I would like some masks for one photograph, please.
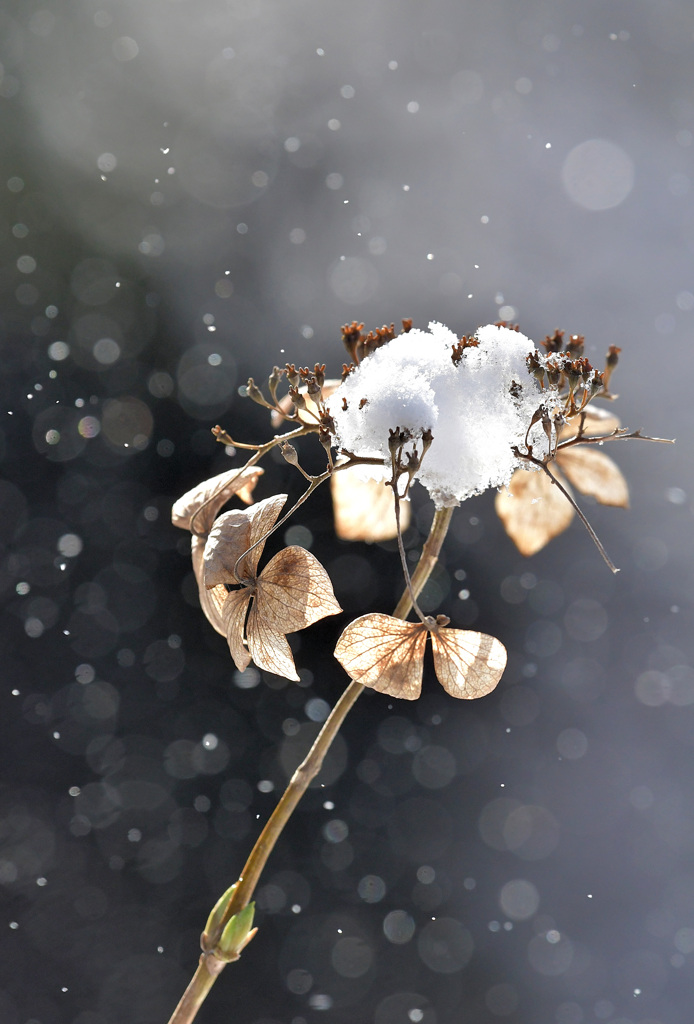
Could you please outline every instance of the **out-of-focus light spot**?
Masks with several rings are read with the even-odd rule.
[[[688,312],[694,309],[694,293],[687,291],[682,291],[677,294],[676,301],[677,307],[682,311]]]
[[[12,228],[12,232],[13,236],[19,239],[23,239],[28,235],[29,231],[28,227],[24,224],[20,223],[16,223]]]
[[[324,722],[330,713],[330,705],[325,701],[319,698],[313,698],[307,702],[304,709],[307,717],[312,721],[317,722]]]
[[[31,255],[21,255],[16,262],[16,266],[21,273],[28,274],[33,273],[37,266],[36,260]]]
[[[251,178],[252,184],[257,188],[266,188],[269,182],[269,175],[265,172],[261,170],[257,170],[252,173]]]
[[[514,306],[507,304],[500,306],[499,313],[499,318],[507,321],[515,319],[517,316],[517,310]]]
[[[338,131],[341,127],[341,122],[335,118],[330,118],[327,123],[329,130],[334,131]]]
[[[16,584],[15,588],[17,595],[24,596],[30,592],[31,588],[29,582],[21,581]]]
[[[676,505],[685,505],[687,498],[686,492],[681,487],[671,487],[666,490],[665,495],[667,501]]]
[[[142,833],[140,829],[135,828],[131,828],[127,834],[128,841],[134,843],[141,841],[142,837]]]
[[[504,913],[510,918],[517,921],[526,920],[536,913],[540,903],[539,894],[536,888],[531,882],[521,879],[517,879],[507,882],[502,888],[499,895],[499,904]]]
[[[24,628],[27,635],[31,638],[37,638],[41,636],[45,629],[44,624],[36,617],[31,617],[27,618],[24,624]]]
[[[293,153],[299,150],[301,144],[299,139],[296,137],[288,137],[284,142],[284,148],[286,152]]]
[[[577,760],[584,756],[588,748],[588,741],[585,735],[581,730],[574,728],[567,728],[560,733],[555,744],[561,756],[571,760]]]
[[[166,458],[172,456],[175,450],[175,445],[170,439],[162,439],[157,443],[156,448],[157,454]]]
[[[589,211],[602,211],[613,208],[623,202],[632,190],[634,182],[634,166],[632,160],[622,148],[605,139],[590,139],[573,148],[566,157],[561,174],[564,187],[569,197],[578,205]]]
[[[79,536],[73,533],[66,533],[59,538],[57,544],[57,549],[63,557],[72,558],[77,557],[83,549],[83,541]]]
[[[9,191],[14,193],[18,193],[22,191],[24,187],[24,180],[17,176],[13,176],[8,179],[7,183],[7,187]]]
[[[212,366],[217,366],[221,365],[222,361],[222,356],[218,353],[211,353],[208,357],[207,362]]]
[[[273,791],[275,787],[274,783],[270,780],[260,780],[257,784],[257,789],[262,793],[269,793]]]
[[[302,325],[300,332],[302,336],[306,339],[311,339],[314,335],[314,331],[312,327],[308,325]]]
[[[45,316],[50,319],[54,319],[58,314],[59,311],[57,306],[53,305],[48,305],[45,310]]]
[[[134,447],[140,450],[146,446],[153,428],[153,419],[152,414],[148,406],[140,400],[131,396],[124,396],[120,398],[107,400],[104,404],[103,410],[102,429],[105,437],[113,444],[119,447]]]
[[[97,362],[105,366],[109,366],[117,362],[121,354],[121,349],[118,343],[112,338],[101,338],[93,346],[92,352]]]
[[[112,51],[115,58],[120,61],[125,62],[131,61],[139,55],[139,47],[136,41],[132,37],[126,36],[122,36],[113,41],[112,47]]]
[[[302,244],[306,239],[306,233],[304,229],[300,228],[295,228],[290,231],[289,236],[290,242],[293,244]]]
[[[344,179],[342,175],[336,172],[330,172],[325,179],[325,183],[328,189],[333,190],[338,190],[344,185]]]
[[[55,429],[51,429],[46,432],[45,439],[47,444],[51,445],[55,445],[59,443],[61,435],[59,431]]]
[[[144,235],[143,239],[138,246],[139,253],[153,257],[158,257],[164,252],[165,244],[163,237],[158,232],[151,232]]]
[[[174,392],[174,381],[169,373],[162,371],[155,371],[149,378],[147,384],[149,392],[156,398],[163,398],[168,397]]]
[[[216,734],[208,733],[203,736],[202,743],[203,747],[207,750],[215,750],[219,743],[219,740]]]
[[[413,114],[418,112],[420,108],[419,102],[415,101],[411,101],[407,103],[406,108],[409,113]]]
[[[234,287],[231,281],[226,278],[222,278],[215,283],[214,290],[217,297],[224,299],[230,298],[234,291]]]
[[[248,224],[241,222],[236,225],[236,230],[238,234],[243,235],[248,234]]]
[[[117,159],[115,155],[106,151],[97,158],[97,165],[100,171],[107,173],[113,171],[117,166]]]
[[[390,70],[396,70],[398,67],[398,62],[395,60],[391,60],[388,64],[389,71]]]
[[[487,215],[483,215],[480,219],[481,223],[485,225],[489,223],[489,218]]]

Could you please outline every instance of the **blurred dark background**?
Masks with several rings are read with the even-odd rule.
[[[579,522],[534,559],[523,560],[503,533],[489,493],[460,508],[427,599],[454,621],[499,635],[509,650],[509,667],[496,693],[474,705],[452,701],[427,670],[423,699],[412,705],[366,694],[354,708],[317,788],[308,793],[273,855],[258,894],[260,934],[216,986],[199,1020],[242,1024],[415,1023],[688,1024],[691,1020],[694,937],[694,709],[690,356],[694,322],[694,10],[686,0],[507,0],[328,4],[310,0],[7,1],[0,14],[1,561],[2,785],[0,796],[0,1018],[7,1024],[164,1024],[192,972],[207,911],[240,868],[279,791],[346,682],[330,651],[349,616],[392,607],[402,582],[392,545],[342,544],[332,536],[329,496],[321,492],[294,517],[291,540],[308,545],[329,569],[345,613],[295,637],[301,686],[250,671],[240,676],[197,606],[186,535],[170,526],[170,503],[188,487],[235,464],[208,432],[219,421],[241,442],[268,438],[271,426],[236,389],[286,360],[341,369],[340,324],[440,320],[460,334],[503,317],[537,341],[558,327],[587,336],[587,356],[600,366],[609,343],[624,350],[614,383],[624,424],[680,440],[675,449],[625,441],[610,449],[631,482],[631,511],[583,506],[622,573],[612,578]],[[270,459],[256,495],[300,491],[296,471]],[[432,509],[420,491],[406,544],[414,553],[425,536]]]

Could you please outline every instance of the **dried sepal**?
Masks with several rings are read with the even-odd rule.
[[[581,414],[570,417],[564,424],[559,432],[559,441],[561,442],[577,436],[580,427],[582,436],[591,437],[610,434],[621,427],[621,423],[618,417],[609,410],[590,404]]]
[[[309,393],[307,386],[299,386],[298,392],[304,402],[304,406],[296,411],[296,417],[292,416],[292,421],[298,424],[315,427],[320,417],[320,401],[319,396],[315,396],[319,401],[315,401]],[[287,394],[277,402],[278,411],[273,410],[271,414],[271,424],[276,430],[280,427],[287,417],[291,415],[294,405],[291,395]],[[328,397],[339,387],[340,381],[333,379],[328,379],[322,384],[321,389],[323,399]]]
[[[263,570],[256,582],[256,599],[262,610],[265,621],[279,632],[288,633],[302,629],[328,615],[340,613],[341,609],[335,597],[330,579],[325,569],[315,556],[300,546],[293,545],[285,548],[275,555]]]
[[[577,490],[584,494],[594,497],[600,504],[625,508],[629,508],[629,492],[627,483],[621,471],[613,460],[603,452],[584,446],[577,446],[560,451],[557,457],[557,464],[563,474]]]
[[[243,643],[245,622],[251,595],[247,587],[239,590],[228,592],[222,608],[222,617],[224,624],[224,634],[227,639],[231,655],[237,669],[243,672],[251,662],[251,656]]]
[[[423,672],[423,659],[427,633],[426,627],[420,623],[410,623],[379,612],[361,616],[348,625],[341,635],[334,651],[334,655],[353,680],[380,692],[403,699],[414,700],[420,696]]]
[[[193,534],[191,541],[191,551],[194,574],[197,582],[200,605],[206,617],[215,630],[222,635],[226,637],[226,629],[222,615],[222,607],[227,595],[226,586],[216,586],[211,589],[207,589],[204,584],[204,562],[203,557],[206,539]]]
[[[519,469],[512,476],[508,486],[499,491],[495,500],[496,511],[508,535],[514,542],[521,554],[527,557],[538,552],[552,539],[568,527],[574,515],[573,508],[544,472]]]
[[[229,470],[205,481],[187,492],[173,504],[171,516],[173,524],[179,528],[186,529],[199,536],[206,536],[210,531],[218,511],[235,494],[248,505],[251,501],[253,489],[264,470],[258,466]]]
[[[350,468],[333,474],[331,478],[331,490],[333,506],[335,534],[342,540],[363,541],[370,543],[386,541],[397,537],[397,531],[392,490],[384,485],[382,481],[362,479],[357,468]],[[410,502],[402,502],[400,508],[401,529],[405,533],[410,523]]]
[[[335,649],[335,656],[351,677],[361,684],[396,698],[415,700],[421,693],[424,656],[427,634],[431,631],[435,672],[442,685],[451,696],[464,699],[474,699],[490,693],[498,683],[506,664],[506,649],[497,639],[479,632],[444,628],[431,620],[412,623],[383,614],[373,613],[359,617],[343,631]]]
[[[252,660],[258,667],[294,680],[298,679],[291,652],[285,634],[304,628],[326,616],[338,613],[341,609],[335,598],[328,574],[314,555],[299,546],[290,546],[277,553],[258,576],[257,567],[268,534],[274,526],[288,497],[281,493],[257,503],[247,510],[232,510],[219,517],[210,533],[196,574],[201,584],[201,604],[204,594],[213,595],[210,621],[227,639],[236,668],[243,671]],[[227,591],[231,585],[240,588]]]
[[[435,671],[437,677],[444,688],[451,696],[462,699],[475,699],[485,696],[495,688],[503,673],[507,660],[507,652],[502,643],[494,637],[474,631],[440,628],[431,632]]]

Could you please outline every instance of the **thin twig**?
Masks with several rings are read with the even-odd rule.
[[[320,770],[325,756],[349,711],[365,687],[351,680],[318,735],[306,757],[296,770],[285,791],[251,851],[220,927],[220,931],[233,915],[239,913],[250,901],[269,856],[290,817],[310,783]],[[429,535],[412,578],[412,592],[405,590],[394,612],[394,617],[405,618],[436,564],[452,515],[453,508],[444,508],[435,512]],[[182,998],[170,1019],[168,1024],[191,1024],[219,974],[226,965],[211,953],[203,953],[195,973]]]

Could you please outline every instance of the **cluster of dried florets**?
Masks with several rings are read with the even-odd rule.
[[[258,566],[266,540],[321,483],[331,480],[339,536],[370,540],[398,536],[403,568],[419,623],[406,623],[387,615],[363,615],[344,630],[334,654],[354,679],[392,695],[412,699],[419,694],[425,639],[431,634],[437,675],[450,694],[477,698],[494,687],[504,669],[505,651],[499,641],[476,632],[448,629],[446,616],[426,617],[418,609],[401,541],[408,505],[400,506],[415,479],[424,483],[440,510],[489,487],[509,486],[497,496],[497,509],[507,531],[525,555],[534,552],[567,526],[577,506],[563,477],[604,504],[628,505],[627,486],[615,464],[593,446],[612,439],[643,436],[639,431],[628,433],[611,414],[587,407],[596,394],[605,392],[620,349],[610,347],[604,372],[597,373],[583,355],[583,338],[573,334],[565,345],[561,330],[544,340],[541,353],[517,328],[500,323],[481,328],[472,336],[459,339],[440,323],[419,331],[406,319],[398,336],[392,324],[366,334],[356,321],[341,330],[351,360],[340,381],[325,379],[325,366],[273,368],[265,393],[250,378],[244,393],[269,411],[275,428],[287,423],[291,429],[261,445],[238,444],[219,426],[212,431],[220,442],[253,451],[246,465],[216,477],[184,495],[173,507],[173,522],[192,533],[192,557],[203,609],[214,628],[226,637],[235,665],[242,671],[252,661],[260,668],[297,680],[298,676],[286,636],[340,610],[326,571],[309,551],[294,545],[283,549],[259,572]],[[248,502],[263,470],[256,463],[274,447],[308,480],[308,488],[293,508],[279,518],[287,497],[283,494],[216,516],[233,494]],[[328,457],[325,472],[315,476],[304,471],[292,439],[315,432]],[[286,379],[287,393],[277,396],[281,380]]]

